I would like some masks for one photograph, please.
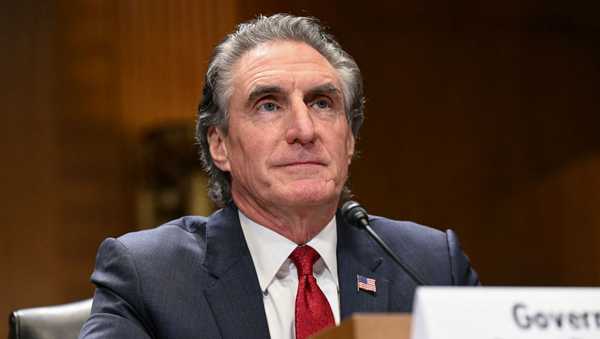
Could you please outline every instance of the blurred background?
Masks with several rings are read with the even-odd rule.
[[[456,230],[485,285],[597,286],[600,282],[600,103],[600,6],[598,2],[513,0],[486,2],[463,0],[366,2],[362,1],[163,0],[45,1],[2,1],[1,14],[2,111],[0,185],[0,317],[18,308],[61,303],[92,297],[93,287],[89,281],[98,245],[103,238],[153,226],[183,214],[207,214],[213,209],[205,194],[206,179],[200,169],[194,146],[193,127],[204,74],[212,48],[238,23],[261,13],[287,12],[320,17],[362,67],[366,85],[367,117],[358,145],[361,155],[352,166],[351,185],[356,196],[372,213]],[[0,322],[0,338],[6,334],[6,322]]]

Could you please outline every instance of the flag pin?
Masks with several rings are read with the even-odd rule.
[[[367,292],[376,293],[376,281],[375,279],[366,277],[361,275],[357,275],[357,291],[358,291],[362,290]]]

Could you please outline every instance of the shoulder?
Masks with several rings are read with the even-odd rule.
[[[420,270],[430,283],[435,284],[474,285],[480,284],[477,275],[472,269],[468,258],[462,250],[456,234],[451,230],[441,231],[437,229],[412,222],[394,220],[378,216],[369,216],[371,226],[388,244],[396,253],[400,254]]]
[[[95,293],[93,313],[98,320],[90,321],[88,326],[102,326],[107,333],[129,329],[143,330],[147,333],[159,333],[172,323],[172,310],[197,314],[205,313],[207,309],[200,294],[189,293],[212,283],[212,279],[203,266],[206,250],[206,227],[210,218],[200,217],[184,217],[151,229],[129,233],[117,238],[107,238],[100,246],[92,279],[97,288]],[[116,315],[125,322],[115,323],[113,315]],[[114,337],[109,334],[101,337]],[[158,334],[151,337],[163,337]],[[111,326],[105,327],[109,321]],[[105,321],[103,317],[111,318]]]
[[[117,238],[128,250],[142,254],[151,255],[159,249],[163,251],[175,250],[183,244],[192,243],[196,243],[205,239],[205,231],[208,218],[199,216],[186,216],[166,223],[155,228],[128,233]]]
[[[97,287],[107,287],[119,295],[140,310],[155,309],[157,301],[169,299],[177,300],[176,290],[163,286],[173,286],[174,277],[181,278],[181,283],[177,286],[183,290],[188,290],[192,288],[191,284],[202,284],[208,281],[208,275],[203,265],[206,251],[205,236],[205,230],[208,219],[203,217],[185,217],[169,222],[153,229],[139,231],[126,234],[117,238],[107,238],[100,246],[96,260],[96,266],[91,278]]]
[[[436,250],[443,250],[447,251],[447,233],[431,227],[408,221],[404,221],[394,220],[379,216],[370,215],[369,220],[372,227],[384,237],[394,243],[401,243],[413,249],[430,253]]]
[[[166,223],[155,228],[128,233],[115,239],[110,238],[104,241],[103,246],[107,243],[112,243],[112,247],[119,247],[135,262],[138,269],[143,271],[144,268],[156,270],[158,265],[167,268],[174,263],[187,259],[200,260],[203,256],[205,251],[206,227],[208,218],[197,216],[186,216]]]

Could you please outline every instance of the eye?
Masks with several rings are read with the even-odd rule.
[[[325,98],[321,98],[312,102],[312,106],[318,109],[327,109],[332,107],[331,101]]]
[[[279,105],[278,105],[274,102],[269,101],[261,103],[257,107],[258,111],[270,112],[274,112],[278,110],[279,109]]]

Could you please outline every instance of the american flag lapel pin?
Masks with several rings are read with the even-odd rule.
[[[361,275],[357,275],[357,291],[358,291],[362,290],[367,292],[376,293],[376,281],[375,279],[366,277]]]

